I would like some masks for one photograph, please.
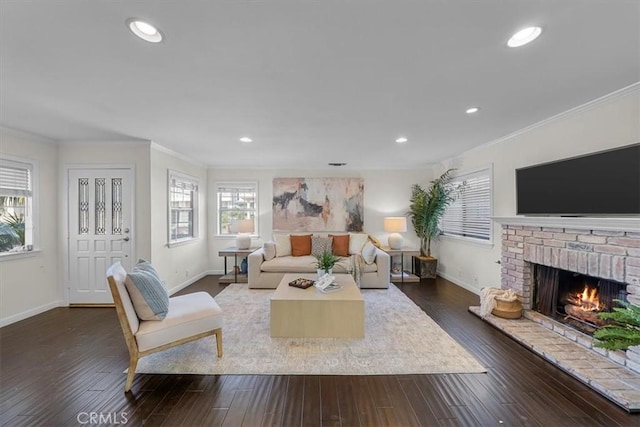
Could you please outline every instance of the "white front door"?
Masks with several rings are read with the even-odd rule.
[[[133,205],[133,174],[130,168],[109,168],[99,169],[88,168],[86,169],[68,169],[68,272],[69,300],[70,304],[107,304],[113,302],[106,280],[106,271],[111,264],[120,261],[126,270],[130,269],[134,234],[132,228],[134,216]]]

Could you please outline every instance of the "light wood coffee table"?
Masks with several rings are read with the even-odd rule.
[[[289,286],[289,282],[301,277],[314,280],[318,277],[314,274],[285,274],[271,298],[270,305],[270,329],[272,337],[342,338],[364,338],[364,299],[351,275],[347,274],[335,274],[336,282],[344,288],[335,292],[324,294],[312,286],[306,289]]]

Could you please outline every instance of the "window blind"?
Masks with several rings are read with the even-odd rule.
[[[490,169],[484,170],[460,176],[453,179],[451,185],[456,186],[461,186],[461,191],[455,201],[447,208],[441,224],[443,234],[487,241],[491,241],[492,225],[492,214],[491,201],[492,187]]]
[[[0,161],[0,194],[7,196],[17,196],[30,197],[32,194],[32,165],[25,163],[10,160],[2,159]]]

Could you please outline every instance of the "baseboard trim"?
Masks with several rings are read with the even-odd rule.
[[[61,300],[59,300],[46,304],[9,316],[0,319],[0,327],[3,327],[42,313],[55,308],[68,306]]]
[[[480,295],[480,290],[470,284],[467,283],[462,281],[457,278],[447,274],[440,271],[438,271],[438,275],[451,282],[477,295]]]
[[[181,290],[210,274],[208,271],[206,271],[196,275],[182,283],[174,287],[169,290],[169,295],[172,295]]]

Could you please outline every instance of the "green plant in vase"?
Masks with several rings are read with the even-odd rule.
[[[321,254],[316,256],[316,265],[318,270],[319,276],[321,272],[325,274],[331,274],[333,266],[338,262],[340,258],[336,256],[332,253],[328,251],[325,251]]]
[[[438,237],[441,232],[439,224],[448,206],[456,199],[457,193],[462,190],[460,186],[455,186],[451,184],[453,169],[449,169],[437,178],[431,181],[428,189],[416,184],[412,185],[409,210],[406,214],[410,219],[416,234],[420,239],[420,276],[424,278],[436,278],[437,259],[431,256],[431,242]]]

